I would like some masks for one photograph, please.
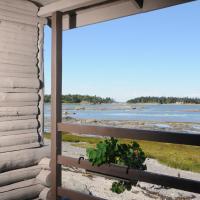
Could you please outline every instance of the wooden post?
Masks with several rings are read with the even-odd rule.
[[[51,166],[52,178],[51,199],[53,200],[57,200],[61,199],[58,196],[57,192],[57,188],[61,186],[62,179],[61,174],[61,165],[57,164],[57,158],[59,154],[60,156],[62,151],[61,144],[61,134],[59,133],[57,124],[62,121],[61,94],[62,96],[62,13],[60,12],[55,12],[52,17],[52,61],[51,78],[52,76],[51,85],[51,113],[51,148]]]

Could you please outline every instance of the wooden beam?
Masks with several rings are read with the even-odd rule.
[[[139,8],[143,8],[144,0],[133,0],[138,4]]]
[[[76,10],[76,28],[88,25],[102,22],[132,15],[144,13],[151,11],[181,4],[184,3],[191,2],[194,0],[144,0],[143,8],[139,8],[139,7],[135,1],[135,0],[133,5],[133,0],[118,0],[120,1],[115,1],[105,2],[105,4],[103,4],[85,9]],[[68,14],[63,17],[63,28],[64,30],[68,30],[70,26],[69,25],[69,16]]]
[[[200,193],[200,181],[182,178],[156,173],[130,168],[127,172],[127,167],[117,165],[107,164],[102,165],[98,167],[99,166],[94,166],[87,160],[81,160],[79,163],[79,159],[68,157],[63,156],[59,156],[58,159],[58,163],[59,163],[67,167],[73,167],[85,169],[86,171],[99,174],[105,176],[114,177],[117,179],[133,181],[140,181],[153,184],[161,185],[167,187],[179,189],[192,192],[199,193]],[[78,200],[75,197],[74,200]]]
[[[52,78],[51,80],[52,84],[51,89],[51,111],[52,109],[51,118],[51,155],[52,163],[51,161],[52,181],[51,196],[52,200],[58,200],[57,187],[61,186],[61,165],[57,164],[57,156],[61,154],[62,150],[61,149],[61,135],[58,130],[57,125],[58,122],[61,122],[62,117],[61,106],[62,84],[62,13],[60,12],[55,12],[52,17],[52,67],[51,74]]]
[[[47,17],[52,16],[53,13],[57,11],[64,12],[73,11],[71,10],[76,10],[76,9],[84,7],[89,6],[107,1],[108,0],[60,0],[42,7],[41,8],[38,13],[38,16],[43,17]]]
[[[49,4],[41,8],[38,14],[39,16],[48,17],[52,16],[52,12],[58,11],[63,12],[63,16],[65,13],[65,17],[63,19],[63,26],[64,30],[70,29],[71,25],[69,14],[73,11],[74,14],[76,14],[76,27],[79,27],[87,25],[101,22],[118,18],[136,14],[143,13],[176,5],[194,1],[196,0],[137,0],[75,0],[77,1],[71,0],[61,0],[56,2]]]
[[[169,143],[180,144],[191,145],[200,146],[200,134],[181,133],[171,132],[162,131],[146,130],[136,129],[124,128],[110,127],[102,126],[84,125],[65,123],[59,123],[58,126],[58,130],[62,132],[69,133],[73,133],[90,135],[94,135],[111,137],[124,138],[136,140],[142,140],[160,142]]]

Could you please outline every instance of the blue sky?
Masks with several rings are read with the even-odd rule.
[[[131,98],[141,96],[185,96],[200,97],[200,1],[198,1],[186,4],[144,14],[132,16],[68,31],[63,32],[63,94],[83,94],[96,95],[104,97],[112,97],[118,101],[125,101]],[[47,27],[45,29],[45,93],[50,95],[51,41],[51,29]]]

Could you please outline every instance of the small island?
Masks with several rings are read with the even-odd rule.
[[[81,95],[77,94],[73,95],[69,94],[70,95],[62,95],[62,103],[85,103],[96,104],[109,103],[113,103],[115,102],[114,99],[113,99],[109,97],[104,98],[96,96],[85,95]],[[44,99],[45,103],[50,103],[51,99],[51,95],[45,95]]]
[[[128,100],[127,103],[149,103],[166,104],[200,104],[200,98],[196,98],[182,97],[153,97],[150,96],[146,97],[139,97],[132,99]]]

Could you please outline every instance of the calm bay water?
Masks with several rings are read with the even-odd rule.
[[[200,105],[155,105],[139,104],[141,105],[115,103],[117,104],[103,104],[99,105],[81,104],[63,104],[63,117],[67,116],[79,119],[87,119],[108,120],[126,120],[147,121],[170,122],[189,122],[200,123]],[[45,119],[49,120],[50,118],[51,108],[50,104],[45,104]]]

